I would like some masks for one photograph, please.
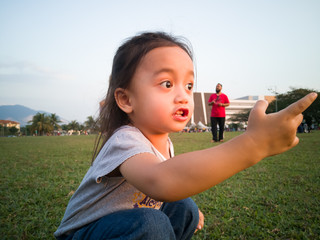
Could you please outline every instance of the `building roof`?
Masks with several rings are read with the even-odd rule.
[[[20,123],[15,121],[9,120],[0,120],[0,123],[3,124],[9,124],[7,123],[16,124],[20,124]]]

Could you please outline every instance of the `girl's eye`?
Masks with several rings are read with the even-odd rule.
[[[187,85],[185,86],[187,90],[191,91],[193,88],[193,83],[187,83],[189,84],[185,84]]]
[[[171,88],[173,86],[171,82],[169,81],[165,81],[160,84],[160,85],[166,88]]]

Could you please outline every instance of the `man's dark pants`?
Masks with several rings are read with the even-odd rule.
[[[218,141],[217,136],[217,125],[219,125],[219,141],[222,140],[223,140],[223,136],[225,121],[225,117],[211,117],[211,128],[213,139],[213,141]]]

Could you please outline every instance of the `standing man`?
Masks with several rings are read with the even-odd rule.
[[[213,138],[212,142],[216,142],[218,141],[217,136],[217,124],[219,124],[219,141],[223,143],[223,136],[225,121],[226,114],[225,113],[225,107],[228,107],[230,104],[229,100],[227,96],[221,92],[222,88],[222,84],[218,83],[216,86],[216,93],[211,95],[208,101],[209,106],[212,106],[211,116],[211,120],[212,134]]]

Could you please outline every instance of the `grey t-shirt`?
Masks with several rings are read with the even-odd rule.
[[[142,153],[150,153],[155,155],[163,161],[167,160],[161,154],[141,132],[137,128],[125,125],[118,129],[105,144],[84,177],[80,185],[70,200],[67,207],[65,214],[59,227],[54,234],[56,237],[67,234],[104,216],[113,212],[126,209],[139,208],[152,208],[159,209],[162,203],[147,196],[130,184],[122,177],[107,177],[106,175],[111,172],[128,159],[133,156]],[[169,138],[170,152],[172,158],[173,156],[173,146]]]

